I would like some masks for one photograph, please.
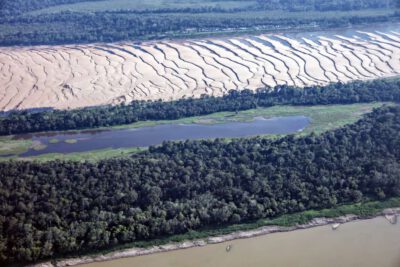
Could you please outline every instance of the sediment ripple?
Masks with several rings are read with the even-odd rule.
[[[358,79],[370,79],[400,75],[400,29],[383,30],[363,29],[358,31],[347,32],[321,33],[310,39],[309,34],[276,34],[196,40],[148,42],[140,44],[126,43],[25,47],[0,47],[0,110],[52,107],[63,109],[124,102],[135,100],[168,100],[186,97],[199,97],[204,94],[221,95],[230,90],[250,89],[254,90],[261,87],[271,87],[281,84],[293,85],[302,87],[333,82],[347,82]]]

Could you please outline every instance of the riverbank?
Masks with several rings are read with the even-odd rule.
[[[273,220],[268,221],[271,223],[274,222],[293,226],[266,225],[252,230],[236,231],[226,234],[173,243],[169,243],[161,245],[157,245],[145,248],[130,248],[99,255],[86,256],[78,258],[73,258],[31,265],[31,267],[50,267],[55,266],[60,267],[87,264],[95,262],[108,261],[123,258],[141,256],[158,253],[203,246],[210,244],[214,244],[221,243],[237,239],[249,238],[264,235],[281,232],[287,232],[301,229],[305,229],[332,224],[341,224],[359,220],[364,220],[384,216],[389,223],[397,222],[395,218],[400,215],[400,207],[386,208],[378,212],[372,212],[379,206],[383,207],[395,204],[398,205],[400,198],[396,198],[382,202],[372,202],[360,204],[346,205],[334,209],[318,211],[308,211],[301,213],[289,215],[285,215]],[[349,214],[342,216],[330,218],[331,217],[315,217],[305,223],[300,224],[293,224],[296,221],[306,220],[307,217],[319,214],[329,216],[336,213],[353,209],[356,214]]]

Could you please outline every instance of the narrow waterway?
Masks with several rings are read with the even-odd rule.
[[[260,117],[248,122],[232,122],[217,124],[165,124],[148,127],[135,128],[118,130],[54,133],[37,134],[17,136],[16,139],[30,139],[38,143],[42,144],[43,148],[39,150],[31,149],[19,156],[35,156],[50,153],[65,153],[82,152],[100,149],[112,148],[145,147],[160,144],[164,141],[188,140],[197,139],[220,138],[227,138],[251,136],[267,134],[288,134],[303,130],[309,123],[309,118],[302,116],[290,116],[286,117],[278,117],[267,119]]]
[[[278,233],[246,239],[236,240],[225,243],[149,255],[81,265],[83,267],[206,267],[331,267],[400,267],[400,222],[392,226],[383,216],[374,219],[351,222],[340,226],[336,231],[330,225],[282,233]],[[231,245],[230,251],[226,252],[227,245]]]

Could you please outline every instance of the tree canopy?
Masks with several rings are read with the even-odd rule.
[[[151,239],[216,225],[226,225],[306,210],[334,207],[339,204],[358,202],[366,198],[378,200],[400,195],[400,106],[378,108],[356,123],[324,134],[301,137],[288,136],[277,140],[259,138],[237,139],[228,142],[219,139],[198,141],[166,142],[157,147],[151,147],[148,152],[135,155],[130,158],[109,159],[97,162],[82,162],[52,161],[44,163],[25,161],[0,162],[0,263],[21,262],[33,262],[46,258],[103,249],[133,241]]]

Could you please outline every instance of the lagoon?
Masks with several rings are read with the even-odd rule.
[[[309,118],[304,116],[287,116],[270,118],[256,117],[252,121],[244,122],[230,122],[214,124],[195,123],[187,124],[163,124],[154,126],[135,128],[112,130],[102,130],[75,132],[53,133],[48,133],[16,136],[15,139],[30,139],[37,144],[39,144],[40,149],[31,149],[19,156],[23,157],[36,156],[51,153],[63,153],[63,154],[111,148],[146,147],[160,144],[164,141],[168,141],[221,138],[231,138],[272,134],[287,134],[302,131],[310,122]]]

